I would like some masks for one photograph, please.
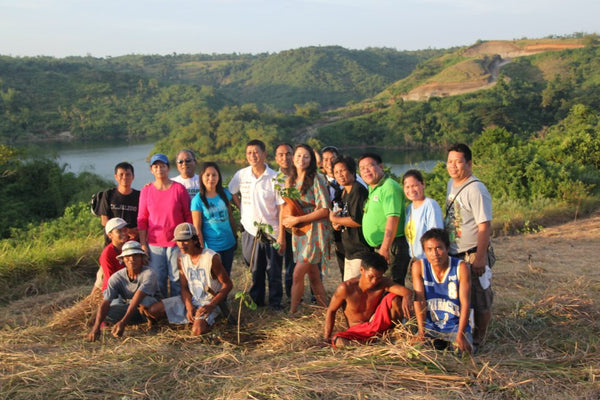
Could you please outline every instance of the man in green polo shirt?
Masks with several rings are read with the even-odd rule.
[[[369,187],[369,195],[365,205],[362,223],[363,234],[367,243],[386,259],[390,266],[392,279],[397,283],[403,286],[410,258],[408,248],[403,229],[405,217],[405,203],[403,189],[395,180],[385,175],[381,157],[374,153],[365,153],[359,159],[359,167],[360,175]]]

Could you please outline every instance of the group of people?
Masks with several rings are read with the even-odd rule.
[[[116,188],[103,199],[100,209],[108,243],[100,258],[101,267],[96,284],[104,296],[88,339],[96,340],[104,320],[113,322],[113,335],[121,335],[126,324],[167,318],[170,323],[191,324],[194,335],[207,332],[220,312],[227,312],[226,298],[232,288],[231,269],[238,238],[232,205],[240,209],[241,248],[244,261],[250,268],[252,279],[249,294],[257,305],[281,311],[284,289],[290,302],[290,313],[295,314],[303,301],[305,280],[307,275],[314,301],[327,310],[323,337],[335,346],[345,345],[349,340],[367,341],[415,314],[418,326],[418,340],[431,339],[469,352],[482,343],[491,317],[492,302],[490,248],[491,197],[483,184],[472,175],[471,150],[464,144],[453,145],[448,152],[447,168],[449,176],[445,219],[439,205],[424,193],[425,183],[419,170],[407,170],[402,179],[402,186],[386,173],[381,156],[366,152],[356,161],[330,145],[317,152],[306,144],[292,146],[283,142],[274,149],[277,172],[267,164],[268,152],[262,140],[252,140],[246,144],[247,167],[238,170],[225,189],[218,164],[205,161],[196,175],[197,160],[192,150],[182,150],[175,156],[179,177],[169,179],[169,158],[163,154],[154,154],[149,163],[155,180],[138,192],[130,187],[134,177],[133,166],[122,162],[115,167]],[[329,302],[322,281],[322,272],[330,257],[330,248],[334,250],[342,280]],[[342,308],[349,330],[333,334],[336,312]],[[405,277],[411,268],[412,290],[405,286]],[[471,314],[474,318],[474,330],[471,335]],[[383,276],[389,266],[391,277]]]

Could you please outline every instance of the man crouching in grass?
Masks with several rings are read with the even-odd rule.
[[[146,318],[138,312],[138,306],[144,306],[148,307],[157,302],[160,293],[155,275],[146,265],[147,257],[138,241],[129,241],[123,245],[121,254],[116,257],[125,263],[126,268],[120,270],[111,275],[106,288],[103,292],[103,301],[98,309],[94,325],[87,338],[92,342],[99,338],[102,323],[106,320],[114,323],[111,334],[116,337],[121,337],[127,325],[146,322]]]
[[[433,343],[436,348],[442,349],[447,347],[471,353],[473,349],[469,321],[470,311],[470,272],[465,262],[457,258],[449,257],[450,240],[446,230],[434,228],[422,235],[421,242],[427,259],[415,261],[412,267],[412,279],[415,292],[415,300],[414,305],[419,334],[418,339],[423,342],[427,338],[433,339]]]
[[[360,276],[350,279],[339,284],[331,300],[327,311],[323,337],[335,347],[347,346],[351,341],[366,342],[392,328],[395,323],[400,323],[403,318],[409,319],[410,315],[409,308],[412,302],[413,294],[411,290],[394,282],[388,277],[383,276],[387,269],[387,262],[384,257],[377,253],[362,253],[361,258]],[[344,306],[344,313],[349,327],[346,331],[337,333],[331,338],[337,310]]]
[[[178,260],[179,278],[181,286],[181,295],[168,298],[154,304],[150,307],[142,309],[146,316],[152,319],[162,319],[167,317],[170,324],[187,324],[192,323],[192,332],[194,336],[203,334],[208,332],[220,313],[228,294],[234,286],[221,261],[219,254],[212,250],[201,246],[197,232],[194,226],[189,223],[181,223],[175,228],[173,240],[177,242],[180,252]]]

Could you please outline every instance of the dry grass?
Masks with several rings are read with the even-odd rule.
[[[481,59],[474,59],[476,58],[463,61],[444,69],[438,74],[427,80],[426,83],[447,83],[451,82],[454,83],[477,82],[481,84],[487,83],[490,76],[489,72],[483,67]]]
[[[237,345],[236,327],[220,320],[211,333],[202,338],[192,338],[187,329],[175,329],[162,324],[155,333],[143,326],[127,328],[124,339],[114,339],[106,330],[97,343],[85,342],[85,318],[95,300],[86,296],[90,288],[80,287],[53,294],[26,298],[10,304],[1,310],[0,351],[0,398],[21,399],[112,399],[322,399],[343,398],[356,399],[429,398],[452,399],[560,399],[569,398],[598,399],[600,395],[599,303],[600,275],[596,260],[600,242],[600,214],[591,218],[549,229],[536,234],[499,238],[494,242],[499,259],[495,269],[496,305],[488,342],[474,359],[409,344],[410,327],[398,327],[387,337],[372,345],[336,350],[321,344],[323,310],[305,305],[302,317],[291,319],[285,314],[262,309],[255,312],[243,309],[241,345]],[[325,282],[330,293],[339,277],[334,270]],[[237,282],[244,270],[236,264]],[[344,328],[340,317],[337,328]]]

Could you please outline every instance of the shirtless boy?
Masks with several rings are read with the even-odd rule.
[[[366,342],[373,337],[379,335],[393,327],[395,322],[401,322],[403,318],[409,318],[410,314],[409,308],[412,301],[413,295],[411,290],[394,282],[388,277],[383,276],[387,268],[387,262],[384,257],[376,253],[365,253],[360,256],[362,260],[359,277],[350,279],[339,284],[331,300],[327,311],[323,337],[337,348],[348,344],[352,341]],[[346,331],[337,333],[332,337],[336,312],[345,304],[344,313],[349,327]]]

